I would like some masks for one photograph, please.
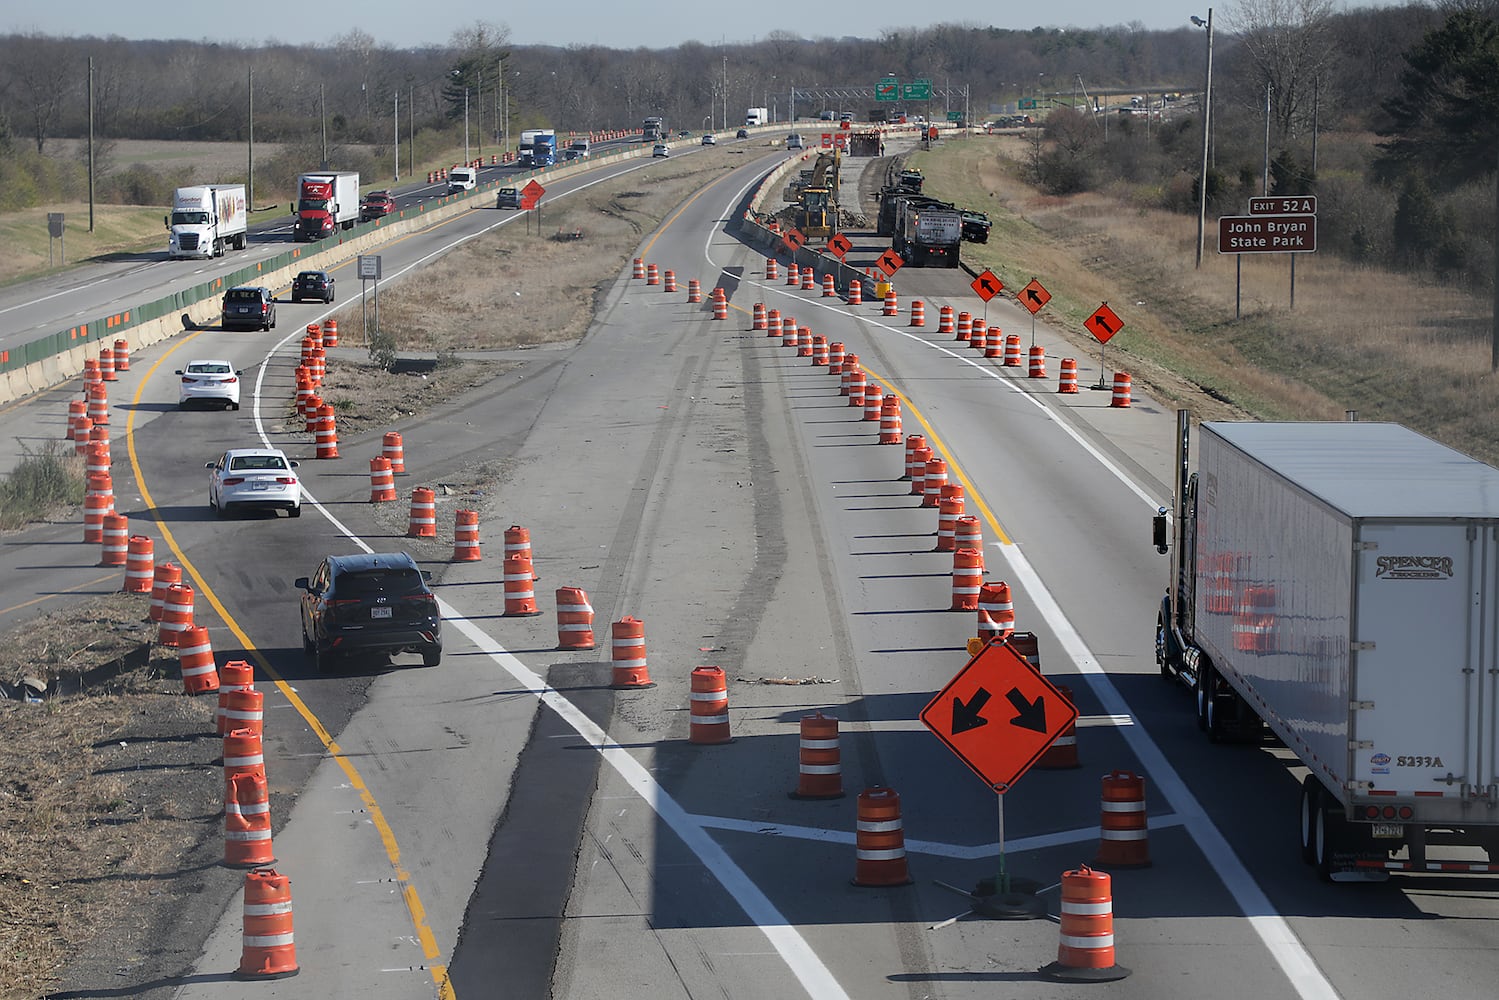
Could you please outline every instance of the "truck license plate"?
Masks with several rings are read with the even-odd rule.
[[[371,608],[371,615],[373,619],[388,619],[392,618],[392,608],[388,607],[380,607],[379,606]]]
[[[1372,836],[1378,838],[1400,839],[1404,837],[1404,828],[1403,824],[1378,823],[1373,825],[1372,832]]]

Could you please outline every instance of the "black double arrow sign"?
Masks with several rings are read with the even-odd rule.
[[[991,721],[980,714],[992,696],[988,690],[980,687],[965,704],[961,698],[953,698],[952,736],[986,726]],[[1031,703],[1017,687],[1011,689],[1005,696],[1018,714],[1010,720],[1010,725],[1043,734],[1047,732],[1044,696],[1039,696]]]

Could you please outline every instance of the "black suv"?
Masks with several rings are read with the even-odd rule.
[[[236,328],[268,330],[276,328],[276,318],[274,296],[267,287],[238,286],[229,289],[223,297],[221,309],[221,327],[226,330]]]
[[[406,652],[420,652],[424,666],[436,666],[441,660],[440,614],[435,596],[428,585],[429,573],[419,569],[410,554],[402,552],[326,556],[313,576],[295,579],[294,585],[303,591],[300,616],[304,650],[315,659],[318,672],[329,672],[338,656],[363,653],[391,655]]]
[[[513,187],[500,188],[497,194],[496,209],[519,209],[521,205],[521,198],[519,190]]]
[[[331,305],[335,300],[335,279],[325,271],[303,271],[296,276],[292,284],[291,299],[295,304],[307,299],[315,299]]]

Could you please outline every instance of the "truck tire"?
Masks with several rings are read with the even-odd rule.
[[[1331,882],[1335,873],[1340,870],[1334,861],[1336,854],[1344,850],[1346,821],[1340,808],[1330,802],[1327,795],[1318,795],[1313,817],[1315,821],[1313,830],[1312,861],[1321,880]]]
[[[1166,626],[1164,612],[1158,614],[1158,618],[1155,636],[1155,651],[1156,659],[1162,680],[1170,683],[1174,678],[1174,672],[1171,667],[1166,650]]]
[[[1322,785],[1314,775],[1308,774],[1302,781],[1300,800],[1299,828],[1302,860],[1305,864],[1312,865],[1317,863],[1315,843],[1317,815],[1322,796]]]
[[[1208,703],[1212,686],[1214,681],[1211,661],[1204,655],[1199,655],[1194,692],[1196,704],[1198,729],[1206,733],[1208,730]]]

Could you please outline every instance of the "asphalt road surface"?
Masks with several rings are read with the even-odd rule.
[[[1491,882],[1403,877],[1381,885],[1325,886],[1300,861],[1296,833],[1298,770],[1275,748],[1209,746],[1196,729],[1188,692],[1161,683],[1151,640],[1166,564],[1150,544],[1149,517],[1167,497],[1174,415],[1147,397],[1115,409],[1104,391],[1056,394],[1056,359],[1077,353],[1040,323],[1050,378],[1033,380],[937,333],[937,305],[983,311],[961,271],[901,271],[899,316],[773,282],[733,229],[748,190],[775,161],[762,157],[708,186],[641,244],[642,258],[728,292],[728,320],[622,273],[579,345],[516,354],[522,364],[490,387],[401,424],[409,469],[397,488],[450,481],[481,460],[505,465],[482,527],[483,562],[448,564],[448,553],[407,539],[368,499],[367,466],[381,435],[339,442],[342,459],[301,466],[315,505],[299,520],[248,519],[225,530],[205,507],[202,463],[223,447],[263,439],[309,459],[310,437],[279,424],[300,331],[321,309],[285,306],[283,343],[200,331],[142,353],[124,397],[137,490],[119,505],[138,518],[152,508],[220,621],[210,627],[221,659],[247,652],[266,668],[268,769],[273,785],[301,792],[275,839],[278,869],[292,878],[299,976],[281,983],[234,982],[241,951],[239,899],[229,897],[189,975],[133,987],[148,997],[364,996],[966,998],[991,997],[1288,998],[1491,995],[1499,970]],[[937,518],[903,482],[904,447],[878,444],[878,427],[839,394],[839,379],[750,325],[752,303],[763,302],[849,349],[904,405],[904,429],[933,441],[982,526],[987,579],[1012,586],[1019,629],[1036,633],[1043,674],[1074,693],[1081,768],[1029,771],[1000,799],[916,720],[924,705],[965,664],[976,615],[951,611],[953,557],[935,550]],[[406,547],[439,576],[446,651],[440,668],[366,666],[320,678],[301,655],[292,580],[326,552]],[[1111,870],[1117,961],[1133,973],[1108,987],[1060,982],[1042,970],[1058,956],[1056,919],[996,920],[972,914],[967,892],[1003,868],[1057,914],[1059,877],[1098,855],[1101,776],[1119,770],[1145,777],[1151,867]],[[11,608],[25,592],[83,587],[97,554],[73,525],[29,531],[0,560]],[[910,885],[854,886],[856,796],[875,785],[898,792]],[[169,370],[190,350],[257,366],[257,403],[236,414],[177,414]],[[844,799],[797,800],[799,720],[819,710],[839,719]],[[700,664],[725,670],[733,741],[719,746],[691,742],[689,675]],[[505,616],[499,556],[507,525],[530,529],[540,615]],[[628,615],[643,620],[652,688],[611,690],[610,624]],[[583,587],[595,611],[595,651],[558,652],[553,589]],[[476,213],[382,250],[388,268],[417,260],[490,220]],[[66,404],[44,399],[26,410],[34,435],[60,437]],[[1030,336],[1030,317],[1008,300],[989,304],[988,322]],[[1001,753],[1011,719],[997,699],[984,712]],[[869,263],[884,247],[856,233],[854,259]],[[1097,357],[1080,356],[1080,384],[1098,383]],[[927,326],[909,327],[911,298],[927,302]],[[455,498],[439,497],[438,522],[451,521]]]

